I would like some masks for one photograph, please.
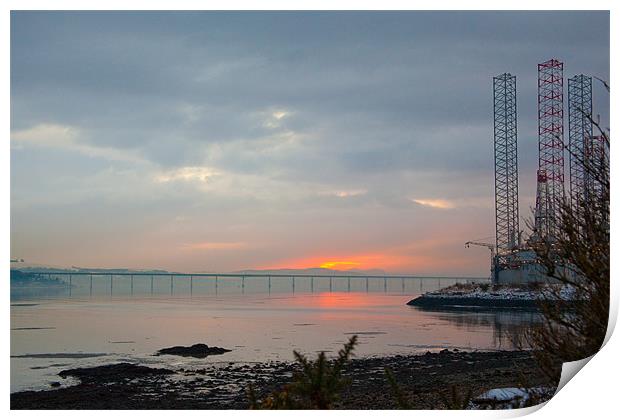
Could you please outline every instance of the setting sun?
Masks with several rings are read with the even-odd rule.
[[[358,262],[342,261],[332,261],[328,262],[325,262],[320,265],[320,268],[333,269],[338,270],[342,269],[346,270],[349,269],[354,268],[360,265],[360,263]]]

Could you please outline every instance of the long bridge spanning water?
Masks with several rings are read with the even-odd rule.
[[[145,295],[182,295],[230,293],[238,292],[242,293],[281,292],[351,292],[397,292],[406,293],[430,291],[455,284],[474,283],[487,283],[491,280],[487,277],[475,277],[463,276],[459,277],[439,276],[343,274],[239,273],[185,273],[151,272],[99,271],[26,271],[24,272],[63,287],[66,291],[66,295],[71,296],[76,293],[82,296],[89,296],[106,294],[110,296],[140,294]]]

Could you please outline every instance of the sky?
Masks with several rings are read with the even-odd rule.
[[[11,12],[11,256],[35,264],[85,267],[162,269],[191,272],[225,272],[234,270],[321,267],[336,269],[379,270],[398,274],[489,275],[490,253],[486,248],[464,248],[466,240],[494,241],[492,76],[507,72],[517,75],[521,225],[533,216],[537,159],[537,64],[553,57],[564,62],[565,78],[582,73],[609,80],[609,12],[35,12]],[[609,96],[600,84],[594,82],[594,111],[608,127]]]

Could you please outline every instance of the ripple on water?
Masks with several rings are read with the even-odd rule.
[[[18,327],[14,328],[11,328],[12,331],[20,331],[39,330],[49,330],[56,329],[56,327]]]
[[[105,353],[43,353],[39,354],[34,354],[12,355],[9,357],[14,358],[33,358],[52,359],[56,358],[69,359],[74,359],[91,358],[104,356],[108,355]]]

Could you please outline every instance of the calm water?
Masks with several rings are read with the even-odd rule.
[[[294,349],[307,353],[325,351],[334,354],[353,333],[361,339],[355,354],[363,356],[416,353],[451,348],[470,350],[512,348],[507,336],[538,319],[535,314],[524,312],[475,312],[468,310],[446,312],[424,311],[406,305],[406,301],[422,293],[455,283],[444,280],[393,280],[371,279],[367,287],[365,279],[333,279],[330,290],[329,279],[296,279],[295,284],[289,279],[272,279],[271,291],[263,279],[246,279],[245,285],[235,280],[220,280],[217,287],[212,280],[185,281],[156,278],[151,292],[150,278],[134,279],[133,288],[128,278],[120,277],[111,285],[102,278],[94,280],[92,290],[89,278],[73,279],[70,291],[65,288],[24,292],[12,289],[11,324],[11,356],[11,364],[11,390],[48,389],[50,381],[59,381],[58,372],[69,367],[88,366],[121,361],[128,361],[157,366],[175,366],[191,364],[196,368],[209,363],[250,362],[272,360],[291,360]],[[175,345],[191,345],[199,342],[232,349],[230,353],[199,360],[170,356],[158,357],[152,356],[158,349]]]

